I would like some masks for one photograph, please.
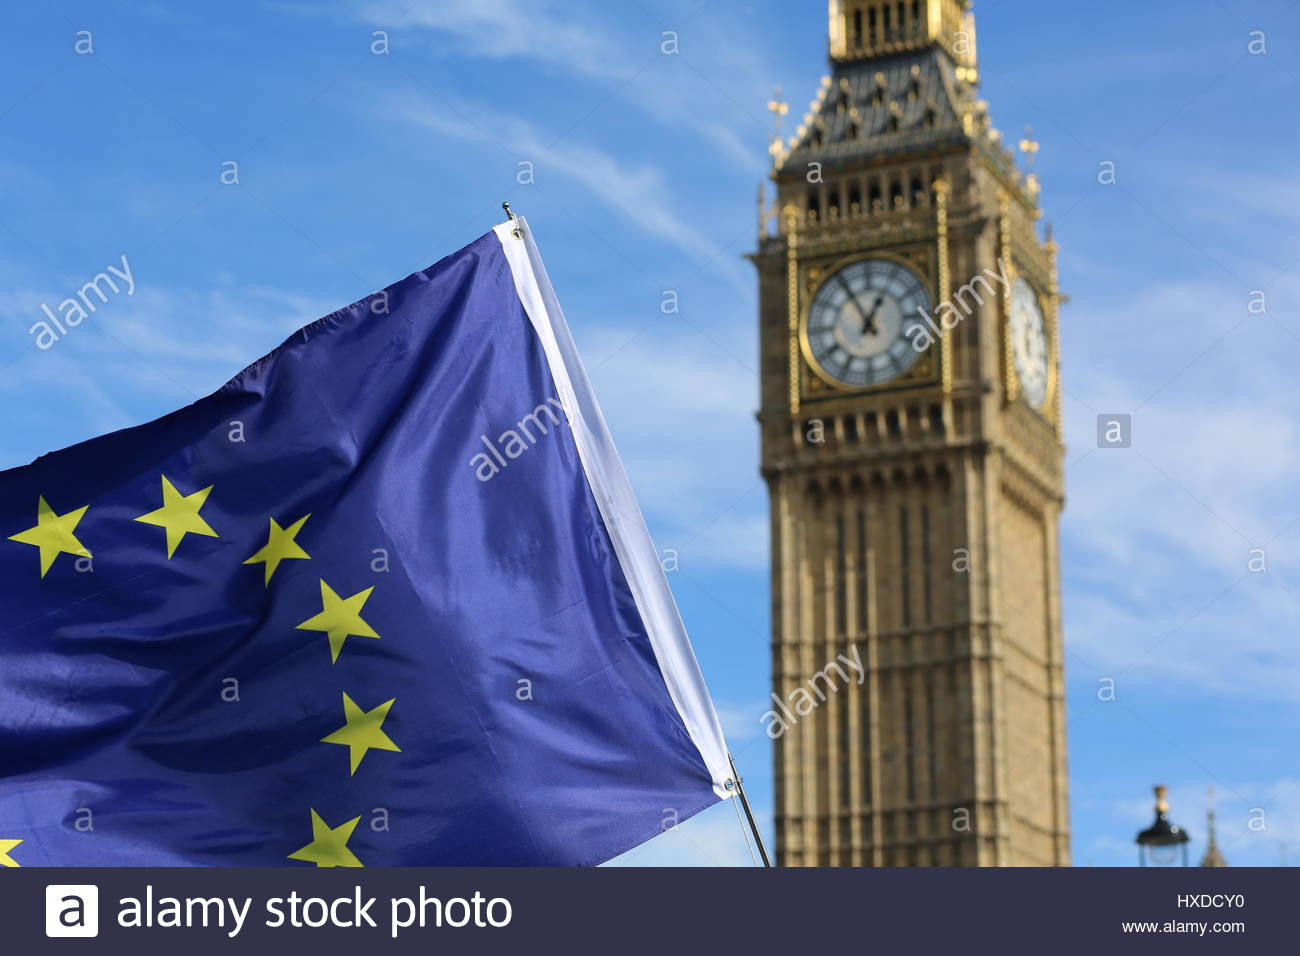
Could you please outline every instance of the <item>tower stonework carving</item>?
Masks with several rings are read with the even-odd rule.
[[[761,203],[759,249],[762,467],[771,498],[774,721],[777,849],[781,864],[797,866],[923,866],[1068,865],[1069,849],[1058,523],[1064,499],[1055,244],[1039,237],[1038,181],[1020,172],[979,99],[973,12],[961,0],[831,0],[829,72],[796,135],[772,144],[775,203]]]

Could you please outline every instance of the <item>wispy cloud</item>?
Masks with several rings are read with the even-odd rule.
[[[654,237],[672,244],[694,260],[713,263],[737,288],[743,285],[740,269],[687,217],[672,210],[669,197],[674,193],[663,171],[651,164],[622,161],[606,150],[583,144],[570,137],[548,144],[538,130],[529,122],[469,104],[439,109],[410,97],[396,100],[391,111],[395,119],[459,140],[486,142],[508,142],[517,162],[531,162],[539,182],[554,173],[587,190],[627,223]]]
[[[1066,476],[1070,499],[1064,522],[1067,641],[1079,666],[1144,682],[1179,680],[1200,692],[1218,696],[1291,698],[1300,679],[1300,648],[1293,639],[1300,611],[1300,527],[1295,485],[1300,466],[1300,396],[1294,389],[1294,339],[1281,318],[1247,313],[1246,291],[1199,280],[1153,284],[1126,303],[1107,303],[1103,310],[1067,313],[1067,320],[1089,335],[1077,339],[1067,383],[1083,401],[1068,400],[1067,432],[1073,464]],[[1133,449],[1096,450],[1096,419],[1098,413],[1133,414]],[[1287,279],[1273,292],[1280,303],[1300,293],[1300,280]],[[1258,556],[1266,569],[1251,571]]]
[[[442,0],[433,6],[406,0],[368,0],[357,7],[364,18],[375,24],[389,24],[401,28],[419,27],[455,38],[457,51],[464,55],[495,59],[524,58],[537,60],[559,68],[606,80],[613,61],[610,34],[596,30],[588,18],[574,15],[573,5],[546,0]]]
[[[281,9],[318,15],[354,15],[375,28],[426,33],[430,41],[423,47],[431,57],[452,55],[494,61],[521,61],[536,64],[547,72],[577,79],[592,88],[592,110],[599,110],[607,100],[629,105],[674,134],[686,133],[703,142],[737,169],[762,170],[763,96],[771,84],[772,70],[756,38],[747,43],[744,20],[730,19],[724,43],[691,16],[682,23],[654,23],[647,14],[643,26],[632,28],[615,22],[604,5],[536,0],[443,0],[436,4],[412,3],[408,0],[370,0],[349,5],[279,4]],[[664,32],[677,26],[678,54],[663,54]]]

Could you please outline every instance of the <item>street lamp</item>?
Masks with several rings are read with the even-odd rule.
[[[1156,818],[1154,824],[1137,835],[1136,842],[1139,846],[1139,856],[1140,866],[1147,866],[1148,855],[1152,866],[1176,866],[1181,848],[1181,866],[1188,866],[1187,844],[1190,838],[1186,831],[1168,820],[1167,786],[1159,785],[1154,787]]]

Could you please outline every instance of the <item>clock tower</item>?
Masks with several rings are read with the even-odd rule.
[[[1058,365],[1059,305],[1054,243],[1039,236],[1038,181],[1020,171],[979,98],[974,15],[963,0],[830,0],[830,69],[794,136],[772,144],[775,203],[761,201],[759,246],[762,466],[771,501],[774,722],[777,847],[783,866],[925,866],[1068,865],[1069,857],[1058,523],[1064,497]]]

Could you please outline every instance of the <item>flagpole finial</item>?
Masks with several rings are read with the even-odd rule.
[[[515,224],[512,233],[516,239],[523,239],[523,233],[521,228],[518,223],[518,216],[511,210],[509,202],[503,202],[502,207],[509,221]]]

